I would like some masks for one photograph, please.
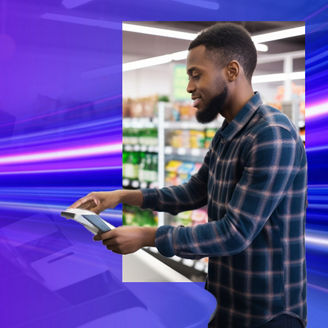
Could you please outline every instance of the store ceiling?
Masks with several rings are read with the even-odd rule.
[[[127,62],[139,59],[152,57],[187,49],[190,42],[185,40],[175,39],[129,32],[123,32],[123,62]],[[285,22],[275,21],[273,22],[233,22],[244,26],[252,35],[300,26],[304,26],[304,22]],[[265,53],[259,53],[259,56],[300,50],[304,50],[305,46],[305,35],[286,39],[268,42],[269,51]],[[154,27],[170,29],[187,32],[191,32],[196,33],[216,22],[133,22],[133,24],[145,25]],[[263,65],[263,70],[268,72],[281,71],[280,66],[283,64],[280,62]],[[304,70],[304,59],[299,59],[294,62],[294,71]]]

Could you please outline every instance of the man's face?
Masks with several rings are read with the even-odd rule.
[[[189,82],[187,88],[187,92],[191,93],[191,96],[193,100],[193,107],[197,108],[196,115],[197,120],[201,123],[206,123],[210,122],[216,118],[218,114],[222,112],[227,99],[228,93],[227,83],[224,77],[224,68],[220,67],[206,52],[205,46],[201,45],[190,50],[187,59],[187,73],[189,77]]]

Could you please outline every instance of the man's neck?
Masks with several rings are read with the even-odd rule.
[[[237,91],[232,94],[231,94],[230,98],[227,104],[226,109],[222,114],[222,116],[226,118],[226,119],[229,123],[236,117],[239,112],[247,103],[253,96],[254,92],[251,85],[249,85],[249,86],[237,89],[235,90]]]

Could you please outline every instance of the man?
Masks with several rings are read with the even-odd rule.
[[[112,208],[121,202],[175,214],[179,212],[194,209],[207,205],[209,223],[190,227],[163,226],[158,228],[138,227],[122,227],[95,237],[114,252],[125,254],[133,252],[144,246],[156,246],[163,256],[177,256],[194,259],[209,256],[209,264],[206,288],[217,297],[218,305],[208,327],[306,327],[306,276],[304,234],[306,199],[306,157],[303,145],[296,130],[287,117],[274,108],[262,104],[259,94],[252,91],[251,80],[257,59],[256,49],[247,31],[235,24],[217,24],[204,31],[190,44],[187,65],[189,80],[187,90],[191,95],[196,112],[196,119],[202,123],[211,122],[219,113],[226,119],[214,137],[200,170],[186,184],[158,189],[126,190],[92,193],[74,203],[74,207],[83,206],[98,213],[107,208]]]

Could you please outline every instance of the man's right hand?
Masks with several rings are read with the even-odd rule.
[[[80,208],[89,210],[98,214],[108,208],[114,208],[121,202],[128,205],[141,206],[143,202],[143,198],[141,190],[113,190],[115,191],[103,192],[92,192],[86,196],[81,198],[71,205],[70,208]]]
[[[98,214],[108,208],[115,208],[121,201],[120,194],[121,196],[121,190],[114,190],[116,191],[104,192],[93,192],[81,198],[71,205],[70,208],[80,208],[89,210]]]

